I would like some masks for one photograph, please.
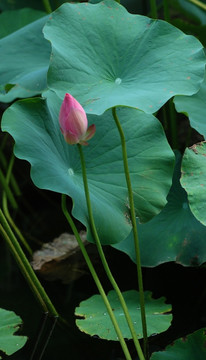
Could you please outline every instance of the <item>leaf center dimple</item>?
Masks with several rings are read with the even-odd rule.
[[[74,175],[74,172],[72,168],[70,168],[69,167],[68,172],[70,176]]]
[[[120,85],[122,81],[122,79],[120,78],[116,78],[115,80],[115,84]]]

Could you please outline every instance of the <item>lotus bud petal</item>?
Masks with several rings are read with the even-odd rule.
[[[80,144],[84,145],[88,145],[87,141],[91,139],[94,135],[96,131],[96,127],[95,124],[93,124],[89,126],[86,132],[84,137],[80,142]]]
[[[86,139],[87,140],[91,139],[94,135],[95,131],[95,124],[91,125],[88,129],[88,122],[86,114],[84,110],[77,100],[71,95],[67,93],[64,98],[63,102],[61,106],[59,117],[60,128],[65,140],[69,144],[75,144],[79,143],[83,145],[87,145]]]

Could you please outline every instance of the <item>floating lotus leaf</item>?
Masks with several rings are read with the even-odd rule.
[[[22,322],[21,318],[14,313],[14,312],[6,310],[0,308],[0,351],[3,351],[5,354],[10,355],[14,353],[20,349],[24,346],[27,340],[27,337],[23,336],[15,335],[14,334],[19,328],[19,327],[22,323]]]
[[[201,329],[188,336],[181,339],[179,339],[174,342],[174,344],[168,346],[165,351],[157,352],[156,352],[151,356],[151,360],[195,360],[193,359],[204,360],[206,357],[206,353],[205,342],[206,344],[205,330]]]
[[[75,309],[75,315],[82,318],[75,321],[80,330],[90,335],[97,335],[101,338],[109,340],[118,340],[117,336],[104,303],[100,295],[95,295],[79,304],[81,305]],[[145,308],[146,312],[148,336],[164,331],[171,325],[172,315],[167,313],[171,310],[171,305],[165,304],[165,298],[153,299],[150,292],[145,292]],[[124,292],[123,295],[127,305],[130,314],[138,337],[143,337],[142,330],[141,315],[139,293],[134,290],[129,290],[131,291]],[[114,291],[110,291],[108,294],[108,298],[124,338],[131,339],[131,334],[124,315],[119,299]]]

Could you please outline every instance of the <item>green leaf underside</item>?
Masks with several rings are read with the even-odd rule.
[[[206,262],[206,245],[205,241],[206,233],[206,227],[197,220],[191,211],[189,206],[186,191],[181,187],[179,179],[180,178],[181,156],[177,152],[177,158],[176,165],[173,177],[173,184],[167,198],[168,202],[164,209],[150,221],[145,224],[138,224],[138,230],[140,245],[141,260],[142,266],[152,267],[165,262],[174,261],[187,266],[199,265]],[[114,247],[128,254],[135,263],[136,258],[132,234],[130,234],[128,238],[117,244]],[[195,180],[194,183],[196,187]]]
[[[205,342],[206,344],[205,330],[201,329],[182,339],[179,339],[175,341],[173,345],[169,345],[166,349],[165,351],[157,352],[153,354],[152,353],[151,360],[195,360],[204,360],[206,357],[206,351]]]
[[[187,16],[189,14],[193,20],[194,19],[199,20],[199,21],[202,25],[206,24],[206,15],[204,9],[203,9],[195,4],[191,3],[186,0],[178,0],[178,1],[180,5],[184,10],[183,11],[184,17],[186,12]],[[204,4],[204,1],[203,2]]]
[[[206,144],[204,142],[194,145],[185,151],[182,164],[182,173],[181,184],[185,189],[188,195],[189,204],[192,212],[197,219],[203,224],[206,225],[206,180],[205,182],[206,176]]]
[[[19,328],[19,326],[22,322],[21,318],[14,313],[15,312],[5,310],[0,308],[0,351],[2,351],[9,355],[13,354],[24,346],[27,340],[27,337],[14,335],[14,334]]]
[[[95,295],[79,304],[81,305],[75,309],[75,315],[78,316],[83,317],[83,319],[77,319],[76,323],[80,330],[92,336],[97,335],[101,338],[109,340],[113,340],[118,341],[117,336],[104,304],[100,295]],[[148,337],[152,334],[161,332],[166,330],[170,325],[172,318],[172,314],[164,314],[171,310],[171,306],[164,303],[165,298],[153,299],[150,292],[145,292],[145,308],[147,316],[147,321]],[[139,294],[136,290],[130,290],[123,293],[130,314],[138,337],[142,337],[141,313],[140,309]],[[108,293],[108,299],[111,305],[124,338],[131,339],[131,334],[126,321],[122,308],[115,292],[113,290]]]
[[[42,33],[42,29],[49,16],[45,16],[37,20],[6,36],[0,40],[1,65],[0,70],[0,102],[10,102],[17,98],[27,98],[41,93],[47,87],[46,78],[48,68],[51,49],[49,42],[45,40]],[[6,84],[15,85],[13,86],[9,86]]]
[[[80,161],[77,147],[66,144],[59,128],[58,118],[61,102],[54,92],[47,102],[38,98],[20,101],[12,105],[4,114],[2,126],[4,131],[8,131],[16,141],[15,150],[16,156],[30,162],[32,166],[31,175],[36,186],[71,196],[74,202],[73,215],[89,228],[82,178]],[[97,130],[95,136],[83,150],[85,155],[88,179],[93,211],[96,225],[102,244],[116,243],[127,237],[131,230],[131,225],[129,215],[127,190],[124,173],[119,135],[113,119],[111,109],[101,117],[93,115],[88,116],[89,124],[95,123]],[[131,175],[137,216],[144,222],[149,220],[165,206],[167,194],[171,185],[174,156],[167,142],[161,126],[155,117],[131,108],[120,108],[118,114],[126,135],[129,166],[132,170]],[[88,240],[92,240],[89,235]]]
[[[2,38],[16,31],[32,22],[33,22],[46,15],[46,13],[42,11],[38,11],[33,9],[26,8],[22,8],[22,9],[10,11],[4,11],[4,12],[0,14],[0,38]]]
[[[63,99],[65,92],[70,92],[84,106],[86,113],[101,114],[112,106],[124,105],[141,109],[148,113],[154,113],[170,98],[177,94],[190,95],[197,92],[204,77],[205,57],[201,43],[193,37],[186,35],[178,29],[161,20],[153,20],[144,16],[129,14],[126,9],[114,1],[107,0],[95,5],[86,3],[76,4],[65,4],[54,12],[44,28],[45,37],[51,41],[52,47],[52,55],[48,76],[48,87],[56,92]]]
[[[200,90],[195,94],[191,96],[176,96],[174,99],[175,106],[177,111],[183,113],[187,114],[189,118],[191,126],[192,127],[205,137],[206,137],[206,124],[205,120],[206,106],[206,74],[204,80],[201,85]]]
[[[46,3],[46,1],[26,0],[1,0],[0,3],[0,10],[4,11],[7,10],[11,11],[12,10],[25,8],[25,7],[39,10],[40,11],[45,11],[45,8],[44,3]],[[53,9],[57,8],[56,7],[61,5],[66,0],[49,0],[52,10]]]

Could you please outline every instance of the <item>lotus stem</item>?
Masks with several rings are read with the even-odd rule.
[[[0,170],[0,182],[4,190],[5,191],[10,202],[12,207],[15,209],[19,208],[18,207],[17,203],[11,190],[1,169]]]
[[[129,170],[126,145],[126,142],[123,130],[117,115],[115,108],[112,108],[112,112],[120,137],[121,141],[123,161],[126,181],[128,190],[129,203],[130,207],[131,220],[132,224],[134,241],[136,257],[137,271],[139,289],[140,297],[141,317],[142,321],[142,326],[144,341],[144,353],[146,360],[148,357],[148,349],[147,330],[145,310],[143,283],[140,252],[139,242],[135,211],[134,200],[132,187]]]
[[[3,192],[2,203],[2,207],[5,215],[9,223],[14,230],[18,237],[21,242],[30,255],[32,255],[32,250],[27,242],[18,228],[11,217],[9,212],[7,199],[7,195],[6,191]],[[11,160],[10,160],[6,177],[6,184],[9,186],[10,181],[14,162],[14,155],[12,154]]]
[[[0,231],[7,244],[15,259],[22,273],[29,285],[31,289],[41,306],[44,312],[48,312],[54,317],[59,317],[58,313],[52,303],[38,279],[32,268],[19,243],[9,225],[1,209],[0,210]]]
[[[202,2],[198,0],[187,0],[190,2],[205,10],[206,10],[206,4],[205,4]]]
[[[170,22],[171,18],[170,20],[170,14],[169,9],[168,0],[163,0],[163,4],[164,18],[165,21]]]
[[[62,210],[75,236],[80,248],[88,267],[95,283],[103,300],[111,320],[117,335],[123,351],[125,356],[126,360],[132,360],[132,359],[125,341],[114,314],[105,292],[100,281],[91,261],[89,256],[84,245],[77,229],[67,209],[66,204],[66,195],[62,194]]]
[[[157,7],[156,0],[150,0],[150,10],[151,16],[153,19],[157,19],[158,17]]]
[[[125,318],[128,324],[134,343],[136,349],[140,360],[144,360],[144,356],[137,337],[134,326],[129,313],[126,303],[122,294],[112,274],[104,254],[102,246],[97,232],[93,215],[92,210],[91,204],[88,184],[86,170],[86,166],[81,144],[77,144],[79,151],[81,161],[82,171],[86,201],[87,205],[88,213],[93,236],[98,250],[99,255],[106,273],[108,278],[110,281],[118,297],[123,310],[125,315]]]
[[[48,14],[52,13],[52,9],[50,3],[50,1],[48,0],[43,0],[43,4],[45,9]]]

